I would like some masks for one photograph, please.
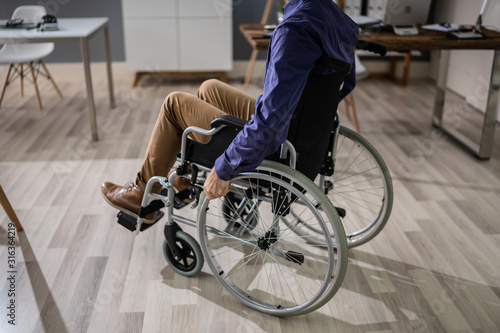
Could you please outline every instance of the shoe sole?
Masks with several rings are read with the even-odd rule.
[[[137,219],[140,217],[135,213],[133,212],[118,206],[109,201],[108,199],[102,191],[101,192],[101,193],[106,202],[114,208],[124,213]],[[156,220],[145,219],[144,217],[143,222],[143,223],[150,224],[152,224],[156,222]]]

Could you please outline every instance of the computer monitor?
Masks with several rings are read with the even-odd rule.
[[[415,24],[421,23],[422,24],[426,23],[428,16],[432,0],[387,0],[387,4],[384,22],[385,25],[392,25],[394,29],[395,33],[404,34],[417,34],[418,32],[415,27]]]
[[[387,0],[386,14],[385,15],[384,24],[389,25],[400,25],[419,24],[417,23],[425,24],[427,20],[431,4],[431,0]]]

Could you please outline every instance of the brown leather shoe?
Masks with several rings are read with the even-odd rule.
[[[128,183],[123,186],[112,184],[114,183],[106,182],[101,185],[101,192],[106,201],[113,207],[133,217],[138,218],[138,215],[143,197],[143,193],[137,189],[133,183]],[[145,217],[144,222],[150,224],[155,222],[156,212],[154,212],[149,214]]]

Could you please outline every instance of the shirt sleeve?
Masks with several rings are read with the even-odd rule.
[[[255,113],[250,121],[236,137],[225,152],[215,161],[215,171],[222,180],[229,180],[239,173],[255,169],[265,157],[277,150],[282,143],[286,140],[291,117],[294,111],[306,82],[309,73],[322,53],[319,43],[311,34],[295,22],[279,25],[273,34],[270,44],[268,55],[263,93],[257,100]]]

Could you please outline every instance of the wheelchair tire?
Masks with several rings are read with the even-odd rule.
[[[340,126],[338,142],[336,147],[334,173],[330,176],[318,176],[315,182],[325,193],[335,207],[345,210],[345,216],[341,218],[346,234],[348,247],[352,248],[363,244],[374,238],[385,226],[390,216],[393,204],[394,196],[392,181],[390,173],[383,159],[376,149],[360,134],[344,126]],[[310,231],[303,228],[295,230],[304,232],[300,235],[305,237],[313,235]]]
[[[345,275],[347,264],[347,244],[342,224],[335,209],[322,191],[303,174],[280,163],[265,161],[253,172],[243,173],[231,180],[231,192],[258,205],[255,215],[259,223],[237,236],[235,231],[228,227],[221,205],[227,203],[224,198],[212,200],[205,199],[201,202],[198,217],[198,232],[201,249],[213,274],[230,293],[246,305],[259,311],[276,316],[287,316],[305,314],[318,308],[330,300],[340,287]],[[281,216],[289,214],[292,208],[321,231],[325,248],[313,245],[297,235],[282,222]],[[245,227],[245,221],[240,224]]]
[[[345,212],[345,216],[341,218],[346,234],[348,247],[352,248],[363,244],[374,238],[385,226],[389,218],[393,204],[393,187],[390,173],[383,159],[374,147],[363,137],[359,133],[340,125],[339,136],[335,156],[334,172],[332,176],[318,175],[315,182],[324,192],[335,207]],[[300,236],[317,245],[322,246],[322,240],[315,237],[320,231],[310,225],[292,211],[291,215],[284,218],[284,222]]]
[[[190,235],[182,231],[177,231],[175,240],[177,245],[179,246],[183,254],[183,258],[176,259],[173,254],[168,245],[167,240],[164,240],[163,245],[163,250],[164,256],[170,267],[179,274],[184,276],[191,277],[199,273],[204,265],[204,258],[198,242]]]
[[[390,173],[383,159],[376,149],[360,134],[348,128],[341,126],[339,132],[339,137],[336,152],[335,173],[322,181],[330,181],[334,188],[327,193],[327,197],[331,200],[334,206],[346,209],[346,216],[341,219],[346,233],[348,247],[355,247],[363,244],[374,238],[385,226],[391,214],[394,197],[393,186]]]

